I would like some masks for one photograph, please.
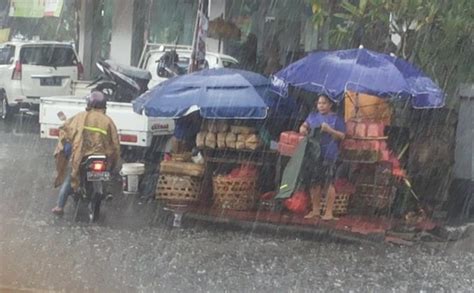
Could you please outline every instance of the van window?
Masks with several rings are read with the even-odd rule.
[[[22,64],[32,65],[49,66],[60,67],[73,66],[77,65],[77,59],[74,51],[71,47],[61,46],[47,45],[45,46],[41,46],[23,47],[20,52],[20,59]]]
[[[15,46],[10,45],[6,45],[4,46],[0,46],[0,65],[12,64],[14,60],[15,50]]]

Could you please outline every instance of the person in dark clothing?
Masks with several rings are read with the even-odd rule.
[[[195,142],[196,136],[200,130],[201,126],[201,121],[200,117],[198,113],[194,113],[187,116],[175,120],[175,126],[174,135],[172,139],[172,152],[177,153],[190,152]]]
[[[305,121],[301,126],[299,130],[301,134],[308,135],[313,128],[320,128],[321,133],[320,148],[321,150],[320,157],[311,176],[310,189],[310,193],[312,200],[312,211],[304,217],[307,218],[315,218],[320,216],[321,200],[321,194],[327,188],[326,209],[322,219],[327,220],[335,219],[333,215],[333,209],[336,193],[334,186],[336,163],[339,153],[339,142],[344,139],[346,130],[345,121],[331,110],[335,103],[326,95],[322,94],[318,98],[315,104],[317,110],[310,113]]]

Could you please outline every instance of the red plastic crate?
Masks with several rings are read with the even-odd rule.
[[[367,125],[365,123],[361,122],[359,123],[357,123],[355,127],[355,131],[354,136],[361,137],[366,137],[367,133]]]
[[[281,155],[287,156],[291,156],[295,153],[297,146],[298,145],[293,145],[285,143],[279,142],[278,145],[278,150]]]
[[[285,131],[280,134],[280,142],[286,144],[291,144],[290,141],[290,137],[293,135],[299,134],[297,132],[293,131]]]
[[[355,136],[355,130],[357,123],[354,121],[348,121],[346,124],[346,134],[349,136]]]
[[[367,127],[367,136],[370,137],[381,137],[384,135],[384,131],[385,125],[382,123],[369,123]]]
[[[384,136],[385,124],[380,122],[360,121],[348,121],[346,124],[346,131],[348,136],[363,137],[380,137]]]
[[[294,133],[290,133],[289,138],[289,144],[293,145],[297,145],[303,140],[305,136],[299,133],[293,132]]]

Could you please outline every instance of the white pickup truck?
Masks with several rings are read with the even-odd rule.
[[[173,134],[174,130],[174,120],[146,116],[135,113],[131,103],[125,102],[109,101],[107,104],[107,115],[111,117],[117,127],[121,145],[131,147],[149,148],[153,143],[155,136],[163,137],[165,140]],[[89,87],[90,81],[72,81],[71,88],[72,95],[62,96],[44,97],[40,98],[39,118],[40,126],[40,137],[55,139],[59,133],[59,128],[63,123],[58,116],[61,111],[67,117],[71,117],[86,109],[86,102],[85,98],[90,92],[93,87]]]
[[[120,136],[121,145],[131,146],[146,147],[151,146],[154,136],[170,136],[174,133],[175,124],[173,119],[167,119],[145,116],[133,112],[132,103],[114,102],[107,102],[107,114],[112,118],[116,125]],[[42,138],[57,138],[59,131],[59,126],[64,123],[58,118],[58,112],[63,112],[67,117],[71,117],[85,109],[86,105],[84,97],[90,92],[89,81],[74,81],[71,83],[72,91],[72,96],[45,97],[40,99],[39,121],[41,126],[41,132],[40,134]],[[188,64],[191,50],[188,46],[182,46],[155,44],[147,44],[142,54],[140,62],[140,68],[151,71],[152,77],[149,83],[149,87],[157,84],[165,80],[157,75],[157,63],[159,59],[166,51],[175,50],[179,52],[180,64]],[[238,63],[235,59],[227,55],[212,53],[208,53],[206,57],[210,68],[226,67]]]
[[[131,103],[107,102],[107,114],[115,123],[117,127],[121,144],[129,146],[148,147],[151,145],[153,136],[164,135],[172,135],[174,131],[174,120],[151,117],[137,114],[133,111]],[[56,139],[59,133],[59,128],[63,123],[58,116],[58,112],[63,112],[66,117],[71,117],[80,112],[85,110],[86,106],[86,100],[82,97],[67,96],[63,97],[47,97],[41,98],[39,121],[41,126],[40,131],[41,138],[51,138]]]
[[[192,46],[167,44],[147,43],[144,48],[139,61],[139,67],[143,69],[147,70],[152,74],[152,78],[147,86],[150,88],[168,79],[167,78],[159,75],[158,70],[158,64],[160,59],[167,52],[173,50],[177,53],[178,57],[177,64],[181,71],[187,71],[188,65],[189,65],[192,53]],[[210,69],[217,68],[238,67],[238,60],[231,56],[219,53],[210,52],[206,52],[206,64]]]

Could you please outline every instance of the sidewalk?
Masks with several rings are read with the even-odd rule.
[[[359,216],[347,216],[341,217],[336,221],[323,221],[319,219],[315,220],[304,219],[304,216],[281,212],[263,211],[245,211],[221,210],[198,207],[188,208],[183,214],[182,221],[185,223],[193,223],[200,222],[235,227],[246,230],[255,231],[269,232],[273,234],[295,234],[302,235],[313,238],[327,238],[339,240],[361,242],[386,242],[404,245],[411,245],[415,239],[414,235],[418,233],[426,233],[435,229],[438,225],[431,221],[426,220],[412,227],[412,230],[416,232],[410,234],[410,238],[402,233],[392,233],[393,230],[400,226],[400,220],[383,217],[372,218]]]

